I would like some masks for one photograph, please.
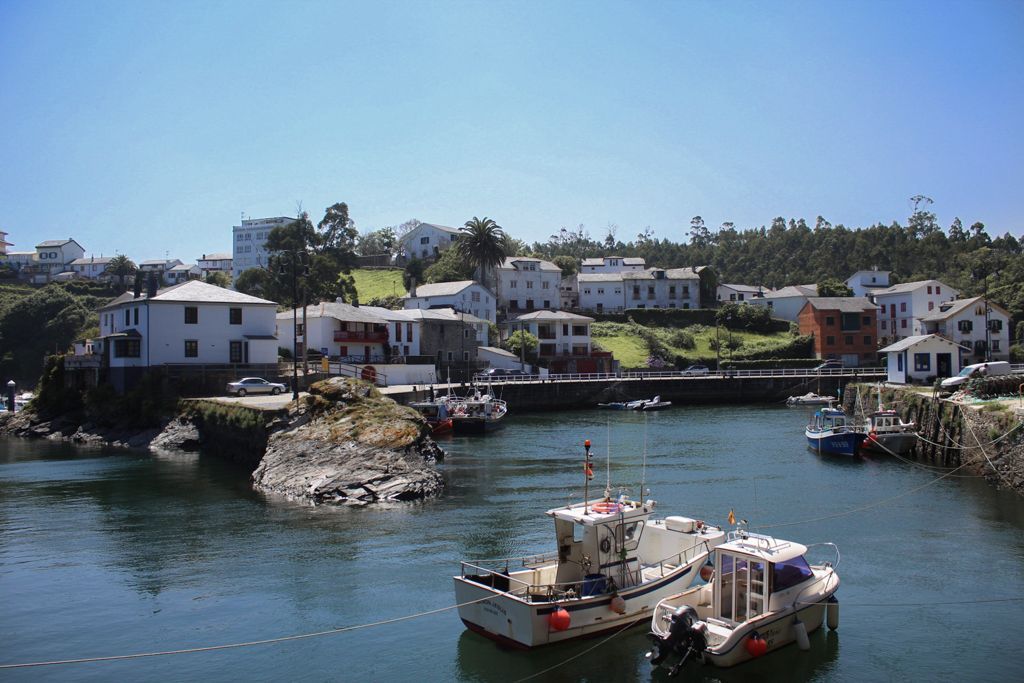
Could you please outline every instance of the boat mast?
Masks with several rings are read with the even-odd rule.
[[[648,414],[644,410],[644,438],[643,445],[642,468],[641,485],[640,483],[639,500],[642,505],[645,499],[645,483],[646,469],[647,447]]]
[[[605,497],[609,499],[611,494],[610,483],[610,418],[607,418],[606,425],[606,480]]]
[[[584,500],[584,515],[588,514],[589,486],[589,482],[593,476],[593,472],[590,453],[591,443],[589,439],[584,441],[585,455],[584,472],[585,478],[584,485],[585,489]]]

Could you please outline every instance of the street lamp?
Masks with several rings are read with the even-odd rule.
[[[286,265],[290,267],[292,283],[293,305],[293,380],[292,384],[293,390],[293,399],[297,404],[299,395],[298,382],[298,375],[297,332],[298,324],[297,320],[298,286],[299,269],[302,268],[302,275],[308,275],[309,267],[309,254],[303,250],[284,250],[279,252],[278,270],[280,275],[288,275]],[[304,329],[304,343],[308,341],[308,334]]]
[[[975,279],[982,278],[983,288],[983,296],[985,304],[985,362],[991,362],[991,321],[990,317],[991,309],[989,301],[988,279],[990,275],[995,275],[998,279],[999,273],[998,269],[994,269],[990,272],[979,269],[972,272]]]

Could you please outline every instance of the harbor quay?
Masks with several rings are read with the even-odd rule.
[[[590,379],[579,377],[493,382],[489,385],[494,394],[504,400],[518,412],[545,411],[554,409],[585,408],[595,407],[599,403],[657,397],[677,405],[754,403],[782,403],[789,396],[811,391],[834,395],[841,394],[849,382],[884,381],[884,370],[864,369],[860,371],[822,375],[809,371],[804,374],[713,375],[694,377],[668,376],[608,377]],[[450,391],[460,394],[469,384],[441,384],[432,386],[409,385],[384,389],[383,393],[401,403],[425,400]]]

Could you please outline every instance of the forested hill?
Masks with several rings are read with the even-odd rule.
[[[938,226],[932,213],[919,210],[904,226],[897,223],[854,229],[832,225],[820,217],[812,228],[803,220],[775,219],[770,226],[740,230],[729,224],[716,231],[707,228],[699,217],[694,218],[685,237],[689,240],[656,239],[647,230],[631,242],[617,241],[612,233],[600,241],[591,238],[582,226],[575,231],[563,229],[546,243],[535,243],[531,250],[548,259],[564,254],[579,258],[608,255],[644,257],[648,266],[673,267],[712,265],[719,274],[720,281],[777,288],[785,285],[815,283],[830,279],[844,280],[857,271],[875,268],[892,271],[892,284],[930,278],[939,279],[969,296],[981,294],[986,272],[992,300],[1008,308],[1016,321],[1024,320],[1024,243],[1009,234],[992,239],[980,222],[966,229],[957,219],[946,231]]]

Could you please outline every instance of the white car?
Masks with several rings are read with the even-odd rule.
[[[964,367],[958,375],[946,379],[941,382],[942,388],[952,388],[958,386],[973,377],[995,376],[1011,374],[1012,369],[1009,363],[1004,361],[989,361],[989,362],[973,364]]]
[[[287,390],[286,385],[279,383],[273,383],[261,378],[253,377],[249,377],[226,384],[226,389],[227,393],[242,397],[248,394],[268,394],[277,395]]]
[[[700,364],[694,364],[681,371],[682,376],[697,376],[708,375],[710,371],[707,366]]]

